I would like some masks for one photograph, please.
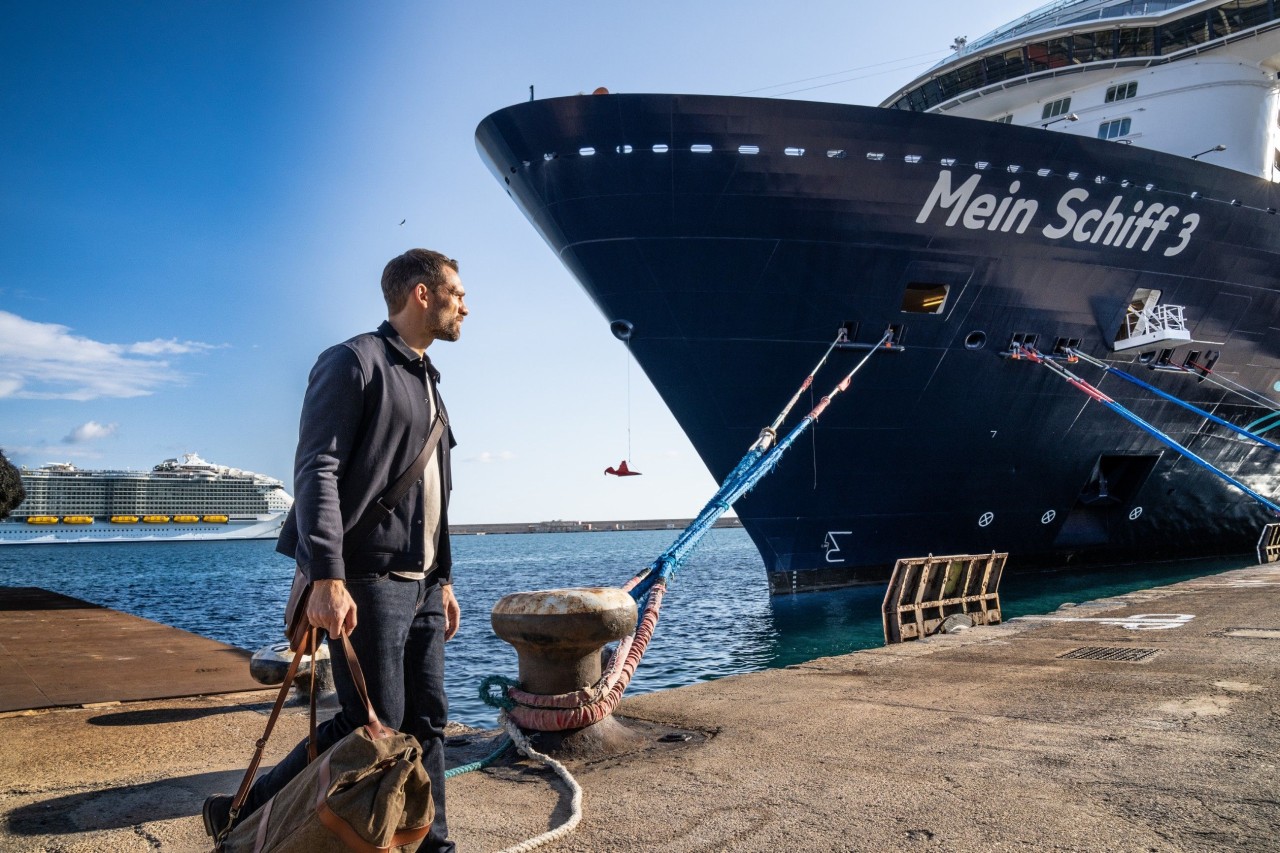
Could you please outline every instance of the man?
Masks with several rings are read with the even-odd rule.
[[[347,636],[364,673],[374,708],[383,723],[417,737],[422,745],[436,811],[432,828],[420,850],[453,851],[445,819],[443,730],[448,718],[444,685],[444,643],[456,633],[461,615],[452,587],[447,507],[451,483],[449,450],[455,444],[436,385],[440,376],[424,353],[436,340],[457,341],[467,310],[457,262],[429,249],[413,249],[387,263],[381,281],[389,319],[374,332],[357,336],[322,353],[312,371],[303,404],[295,466],[295,505],[282,530],[277,550],[294,558],[313,584],[305,613],[310,622],[333,636]],[[408,469],[426,443],[436,417],[443,419],[445,430],[420,479],[391,510],[391,515],[359,541],[346,541],[362,512]],[[331,656],[342,711],[317,731],[318,753],[368,721],[342,654]],[[254,784],[240,817],[255,811],[307,765],[306,741]],[[205,801],[205,829],[213,836],[228,823],[231,798],[218,794]]]

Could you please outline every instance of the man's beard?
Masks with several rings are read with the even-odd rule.
[[[455,321],[453,323],[443,324],[433,331],[433,338],[437,340],[442,340],[452,342],[459,341],[461,322]]]

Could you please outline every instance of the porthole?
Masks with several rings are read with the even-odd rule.
[[[967,335],[964,342],[965,348],[971,350],[978,350],[984,347],[986,343],[986,335],[984,331],[976,330]]]

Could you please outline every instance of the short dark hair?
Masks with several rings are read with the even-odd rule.
[[[10,511],[20,505],[26,499],[26,493],[19,472],[0,450],[0,519],[6,518]]]
[[[458,271],[458,262],[438,252],[417,248],[409,250],[388,262],[382,274],[381,287],[390,314],[395,314],[404,308],[410,294],[420,282],[432,287],[445,282],[445,267]]]

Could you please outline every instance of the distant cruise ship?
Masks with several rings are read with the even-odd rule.
[[[79,469],[69,463],[55,463],[20,471],[27,498],[0,525],[0,545],[30,543],[155,541],[164,540],[190,541],[275,538],[293,501],[278,479],[207,462],[192,452],[157,464],[150,472]]]

